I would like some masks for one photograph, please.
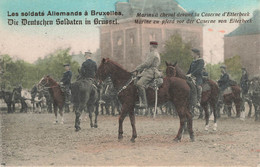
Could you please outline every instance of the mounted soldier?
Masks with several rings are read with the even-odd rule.
[[[226,71],[226,67],[227,66],[224,65],[220,66],[221,70],[221,76],[219,80],[217,81],[221,92],[221,95],[223,95],[223,92],[230,86],[229,81],[230,83],[230,78],[228,73]]]
[[[85,52],[85,56],[86,60],[82,63],[81,69],[80,67],[79,74],[80,74],[75,83],[72,83],[72,100],[74,111],[76,116],[75,121],[75,128],[77,132],[81,129],[80,126],[80,117],[82,113],[82,111],[86,109],[88,111],[90,120],[91,120],[91,127],[97,127],[97,123],[98,107],[97,103],[98,101],[98,90],[96,85],[95,84],[95,77],[97,69],[97,65],[96,62],[91,59],[93,53],[89,52]],[[95,126],[92,122],[92,112],[95,111]]]
[[[242,75],[240,81],[240,86],[242,89],[242,99],[248,92],[249,86],[249,82],[247,70],[244,68],[242,68]]]
[[[138,77],[140,77],[136,84],[138,91],[140,101],[138,105],[136,105],[140,108],[147,108],[147,102],[145,89],[148,84],[155,78],[157,78],[161,77],[161,73],[158,69],[158,67],[160,64],[160,56],[157,49],[158,45],[159,44],[155,41],[151,41],[150,44],[150,51],[147,56],[146,60],[143,63],[136,67],[135,72],[137,72],[139,73]]]
[[[197,102],[197,106],[200,106],[202,90],[203,79],[203,75],[204,61],[200,56],[200,50],[194,48],[193,50],[192,48],[192,56],[194,59],[191,64],[186,76],[189,78],[191,77],[195,77],[196,78],[197,94],[198,98]]]
[[[69,111],[70,98],[71,94],[70,87],[71,83],[72,73],[70,69],[70,65],[68,64],[64,64],[65,72],[64,71],[63,76],[61,80],[60,81],[61,88],[62,87],[64,88],[65,106],[65,112],[69,112],[70,110]]]
[[[85,52],[85,55],[86,61],[82,63],[82,65],[80,71],[80,79],[94,79],[95,77],[96,72],[97,70],[97,66],[96,62],[91,59],[92,55],[92,53],[88,51],[89,52]]]

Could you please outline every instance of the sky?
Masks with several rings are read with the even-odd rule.
[[[42,11],[46,12],[49,11],[88,11],[92,10],[101,11],[115,11],[115,4],[118,0],[37,0],[0,0],[0,54],[8,54],[13,57],[24,60],[31,63],[35,61],[40,57],[43,57],[59,48],[66,48],[70,47],[72,52],[77,53],[81,51],[83,52],[88,50],[95,52],[99,47],[99,30],[98,26],[91,25],[67,26],[20,26],[8,25],[7,20],[11,18],[19,20],[21,17],[16,17],[8,16],[8,11],[10,15],[12,12],[17,13],[35,11],[35,12]],[[199,13],[204,12],[250,12],[251,15],[255,9],[259,9],[260,4],[260,0],[181,0],[177,0],[177,1],[181,7],[188,11],[195,11]],[[239,25],[237,24],[205,24],[204,28],[203,45],[204,58],[206,62],[217,63],[223,60],[223,38],[224,34],[231,32]],[[33,19],[35,17],[26,17],[29,19]],[[120,0],[121,2],[125,2],[128,0]],[[87,19],[92,19],[89,15]],[[38,19],[44,17],[37,17]],[[223,29],[225,33],[221,32]]]

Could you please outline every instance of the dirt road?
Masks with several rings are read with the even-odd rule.
[[[179,118],[170,116],[158,116],[154,121],[151,117],[139,116],[136,117],[136,122],[138,138],[135,143],[130,143],[131,133],[131,126],[128,116],[124,123],[124,138],[120,143],[117,139],[118,129],[118,117],[106,116],[98,116],[98,129],[90,128],[89,121],[82,121],[82,129],[79,133],[74,131],[74,122],[75,116],[73,113],[65,114],[65,124],[53,124],[54,118],[54,114],[22,114],[18,113],[12,114],[7,114],[3,113],[1,116],[2,158],[2,165],[49,165],[57,166],[64,165],[72,166],[79,165],[152,165],[168,165],[175,166],[179,165],[204,166],[214,165],[231,166],[257,166],[260,162],[260,123],[250,119],[243,121],[233,118],[226,118],[224,115],[218,122],[218,131],[212,131],[212,121],[209,132],[204,131],[204,120],[194,120],[195,142],[190,142],[188,134],[184,134],[182,142],[178,143],[173,141],[179,126]]]

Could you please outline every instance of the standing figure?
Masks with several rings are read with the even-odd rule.
[[[64,64],[65,72],[64,71],[63,76],[61,80],[60,81],[61,88],[62,86],[64,89],[65,105],[65,112],[70,112],[69,106],[70,102],[70,97],[71,93],[70,88],[71,83],[72,73],[70,69],[70,65],[68,64]]]
[[[150,43],[150,51],[147,56],[146,60],[141,65],[137,66],[135,71],[140,73],[138,74],[140,75],[137,76],[141,78],[136,82],[137,90],[138,88],[139,100],[139,104],[136,105],[140,108],[147,108],[147,102],[145,89],[149,82],[150,82],[155,78],[159,78],[161,75],[160,70],[159,72],[158,67],[160,64],[160,56],[157,49],[158,45],[158,43],[154,41],[153,41],[151,42]]]
[[[192,49],[192,56],[194,59],[191,64],[189,69],[187,73],[187,77],[192,77],[192,76],[196,78],[197,94],[197,98],[198,98],[197,102],[197,106],[200,107],[201,98],[202,90],[202,86],[201,86],[203,82],[203,75],[204,61],[200,56],[200,51],[197,49]]]

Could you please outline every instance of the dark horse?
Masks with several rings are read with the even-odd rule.
[[[122,105],[121,113],[119,119],[119,131],[118,138],[119,140],[123,138],[123,122],[128,113],[130,118],[132,129],[132,136],[131,141],[134,142],[137,137],[135,122],[135,117],[134,110],[135,104],[138,100],[137,89],[133,82],[133,77],[131,73],[125,70],[119,65],[111,60],[107,59],[103,59],[98,69],[97,74],[97,78],[103,81],[110,76],[112,80],[114,86],[117,91],[118,89],[118,96],[120,101]],[[192,125],[192,115],[189,109],[189,93],[190,89],[185,80],[179,78],[173,77],[166,77],[163,79],[163,83],[160,87],[158,91],[158,105],[163,104],[170,100],[175,106],[179,116],[180,120],[180,127],[177,135],[174,140],[179,142],[181,139],[184,126],[184,121],[187,120],[188,122],[188,128],[191,141],[194,141],[194,135]],[[153,88],[149,88],[146,90],[148,103],[149,106],[154,105],[155,99],[155,94]]]
[[[12,107],[13,103],[12,98],[12,92],[10,91],[1,90],[0,93],[0,98],[4,99],[5,102],[8,108],[8,113],[13,113],[14,111]]]
[[[98,127],[97,123],[98,109],[98,100],[99,96],[97,88],[93,83],[92,79],[83,79],[76,81],[77,82],[71,84],[71,88],[72,96],[71,101],[73,104],[73,111],[74,111],[76,115],[75,122],[75,127],[76,131],[79,131],[81,129],[80,126],[80,117],[82,113],[83,110],[87,109],[87,112],[89,112],[90,124],[91,127],[95,127],[96,128]],[[95,122],[93,125],[92,118],[92,114],[95,109]]]
[[[209,126],[209,115],[208,106],[210,105],[211,109],[212,107],[214,118],[214,125],[213,130],[216,130],[217,128],[217,114],[216,110],[218,99],[218,95],[219,89],[217,83],[209,79],[208,78],[204,84],[208,84],[209,85],[208,89],[205,85],[205,89],[203,86],[202,96],[201,99],[201,103],[200,103],[205,112],[205,118],[206,122],[205,126],[205,130],[208,130]],[[184,79],[186,79],[186,77],[184,73],[177,64],[177,62],[174,64],[168,63],[166,62],[167,69],[166,70],[166,75],[169,76],[173,76],[178,77]]]
[[[50,76],[46,76],[42,78],[38,84],[39,91],[41,91],[41,89],[48,89],[50,94],[51,95],[53,100],[53,104],[55,116],[55,122],[53,123],[58,123],[58,116],[57,111],[59,107],[59,111],[61,118],[61,122],[59,123],[63,124],[63,107],[65,102],[64,95],[64,94],[61,89],[59,84],[52,78]]]

